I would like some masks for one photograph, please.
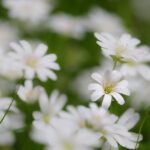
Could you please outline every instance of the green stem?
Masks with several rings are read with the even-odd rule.
[[[117,61],[114,61],[113,69],[114,71],[117,65]]]
[[[0,121],[0,125],[2,123],[9,111],[13,103],[14,99],[13,98],[9,106],[5,112],[5,113]]]
[[[14,93],[12,97],[12,100],[10,104],[4,114],[1,120],[0,119],[0,124],[1,124],[10,110],[11,107],[14,101],[14,95],[17,93]],[[16,84],[16,85],[20,83],[21,80],[19,80]]]
[[[147,117],[147,114],[146,114],[141,124],[138,135],[136,143],[134,150],[137,150],[140,137],[142,130],[143,127]]]

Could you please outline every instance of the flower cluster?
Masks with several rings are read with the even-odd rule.
[[[40,27],[41,22],[46,25],[41,26],[48,30],[52,30],[53,32],[79,39],[82,38],[87,31],[98,32],[105,31],[101,33],[95,33],[97,40],[97,44],[101,47],[101,51],[108,60],[101,63],[102,67],[98,66],[85,73],[74,87],[82,93],[88,99],[92,101],[88,106],[83,105],[73,106],[67,98],[66,94],[61,94],[57,88],[51,90],[51,84],[57,80],[56,71],[60,70],[60,66],[57,62],[57,55],[51,52],[46,44],[39,42],[34,42],[23,40],[18,41],[17,36],[18,32],[15,28],[9,31],[10,28],[7,23],[0,23],[1,34],[5,32],[5,36],[0,35],[0,75],[3,81],[7,80],[8,84],[2,85],[5,91],[1,90],[0,107],[0,145],[11,145],[15,140],[14,131],[19,132],[26,130],[30,132],[29,137],[35,142],[45,145],[44,150],[93,150],[97,149],[108,150],[119,150],[120,146],[129,149],[136,149],[142,139],[141,133],[132,132],[131,129],[136,125],[141,116],[132,108],[128,108],[122,115],[118,115],[111,110],[113,104],[121,110],[123,106],[130,97],[138,99],[145,96],[149,97],[150,68],[148,64],[150,61],[150,54],[149,47],[145,46],[139,46],[140,40],[134,38],[129,34],[120,34],[126,30],[121,25],[121,20],[115,15],[111,15],[103,10],[94,7],[87,16],[75,17],[61,13],[53,15],[49,18],[48,15],[51,11],[52,6],[48,4],[52,4],[46,0],[16,0],[3,0],[2,3],[8,10],[9,17],[18,21],[28,27]],[[28,112],[31,124],[26,128],[25,124],[28,122],[28,116],[23,115],[24,111]],[[142,85],[147,88],[142,94],[140,93]],[[134,100],[131,100],[131,105],[134,105]],[[22,105],[25,109],[27,106],[27,110],[22,110]],[[99,17],[104,19],[99,21]],[[136,86],[140,83],[141,87]],[[112,24],[110,29],[110,21]],[[33,106],[34,110],[30,110]],[[10,97],[5,96],[10,94]]]

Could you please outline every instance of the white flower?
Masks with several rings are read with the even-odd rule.
[[[54,90],[49,98],[48,98],[47,94],[43,91],[40,95],[39,99],[40,107],[41,111],[39,112],[40,111],[35,111],[33,114],[34,119],[35,119],[33,123],[33,125],[41,126],[39,125],[42,124],[51,124],[51,120],[56,117],[58,116],[58,114],[62,109],[66,102],[66,96],[64,95],[59,95],[59,92],[56,90]]]
[[[8,108],[12,101],[12,99],[8,97],[1,97],[0,100],[0,112],[5,112]],[[18,111],[16,107],[15,108],[16,103],[14,101],[11,107],[10,106],[10,111],[17,112]],[[3,119],[1,118],[0,118],[0,119]],[[3,116],[0,116],[1,117]]]
[[[10,145],[14,143],[15,139],[15,135],[13,134],[13,130],[17,130],[16,131],[24,126],[23,118],[24,119],[23,115],[19,112],[15,113],[13,112],[11,112],[7,114],[2,123],[1,125],[0,123],[0,145]],[[4,112],[0,112],[0,116],[3,116],[4,114]]]
[[[70,89],[74,91],[72,92],[76,91],[80,98],[82,100],[86,101],[90,99],[90,95],[91,95],[89,90],[84,90],[87,89],[88,85],[93,81],[90,76],[92,76],[90,75],[94,72],[100,73],[100,74],[106,71],[107,70],[112,69],[112,62],[113,61],[109,60],[104,59],[106,60],[102,61],[100,65],[91,69],[81,71],[77,77],[71,84],[71,88],[73,89]],[[79,88],[76,88],[77,87]]]
[[[31,80],[27,80],[26,79],[25,84],[23,87],[22,85],[19,87],[18,94],[21,99],[22,100],[26,102],[31,103],[36,102],[34,101],[38,100],[40,93],[43,89],[41,88],[43,87],[37,86],[33,88],[33,84]]]
[[[110,13],[107,11],[103,9],[98,7],[95,7],[91,9],[87,17],[88,18],[85,18],[86,21],[85,22],[86,24],[85,25],[87,29],[93,32],[106,32],[110,33],[114,35],[119,35],[125,32],[126,31],[124,27],[123,28],[123,24],[121,18],[115,14],[111,13]]]
[[[15,41],[19,38],[17,38],[18,32],[16,28],[11,24],[10,25],[10,21],[8,24],[8,22],[4,22],[0,21],[0,48],[5,51],[8,50],[8,46],[9,48],[8,44],[13,41]]]
[[[67,108],[67,112],[64,111],[60,112],[60,116],[65,119],[67,119],[74,123],[79,129],[86,128],[87,128],[96,132],[99,131],[100,131],[100,137],[105,134],[105,128],[107,128],[107,126],[113,125],[118,118],[118,117],[114,115],[110,115],[108,112],[108,111],[101,107],[99,108],[96,104],[92,103],[90,104],[90,108],[88,108],[84,106],[79,106],[76,108],[72,106],[68,106]]]
[[[145,46],[141,46],[140,48],[139,46],[139,51],[141,51],[141,53],[136,61],[131,60],[127,60],[127,62],[121,65],[120,70],[125,77],[131,76],[134,77],[138,75],[138,74],[142,76],[145,79],[150,81],[150,67],[145,63],[150,62],[150,55],[149,48]]]
[[[15,139],[15,135],[13,134],[13,130],[17,131],[17,129],[19,129],[23,127],[24,125],[24,117],[21,112],[17,109],[15,105],[17,103],[13,102],[12,106],[10,107],[10,111],[8,113],[5,117],[3,121],[0,125],[0,145],[9,145],[13,144]],[[5,98],[0,98],[0,120],[2,119],[5,113],[6,109],[8,109],[9,106],[12,100],[10,99],[12,98],[3,97]]]
[[[49,131],[44,134],[46,134],[49,141],[49,145],[47,148],[47,150],[93,150],[93,148],[98,146],[100,145],[99,138],[99,134],[91,132],[91,131],[85,129],[77,130],[77,128],[70,122],[66,120],[60,119],[56,119],[52,121],[52,123],[54,128],[49,130]]]
[[[129,87],[131,91],[130,101],[132,106],[133,107],[137,109],[146,109],[144,110],[148,109],[148,108],[150,105],[150,99],[149,101],[150,93],[150,81],[145,80],[142,78],[140,77],[142,76],[137,76],[133,78],[129,77],[131,78],[127,78],[127,80],[128,80],[130,84]]]
[[[2,58],[1,59],[1,63],[0,67],[1,69],[1,73],[0,73],[3,77],[13,81],[14,80],[19,79],[23,77],[23,72],[21,68],[18,64],[15,64],[15,60],[10,57],[6,54],[3,54]]]
[[[10,0],[3,0],[3,5],[7,8],[9,9],[9,13],[10,17],[19,19],[20,20],[25,22],[26,23],[30,23],[34,25],[38,24],[39,23],[44,21],[48,15],[49,11],[50,11],[50,7],[49,2],[48,4],[46,0],[36,0],[36,3],[35,0],[12,0],[14,1]]]
[[[30,44],[26,41],[20,41],[21,47],[19,44],[15,43],[11,43],[10,45],[14,52],[10,52],[9,55],[12,58],[16,61],[15,63],[16,67],[21,68],[25,73],[25,78],[28,79],[32,79],[36,76],[34,75],[37,74],[38,78],[43,81],[45,81],[49,78],[53,79],[51,80],[56,80],[57,78],[55,74],[51,69],[58,70],[60,69],[58,64],[55,62],[57,58],[58,57],[54,54],[51,54],[45,55],[47,51],[48,47],[47,46],[43,44],[39,44],[36,49],[33,49]]]
[[[77,107],[77,108],[71,106],[67,107],[69,112],[62,112],[60,113],[61,117],[67,120],[69,120],[74,124],[76,124],[79,129],[85,129],[85,128],[92,131],[93,132],[99,133],[99,139],[104,141],[102,148],[102,150],[118,150],[118,144],[119,144],[124,147],[131,149],[135,147],[138,135],[136,133],[130,132],[128,131],[132,128],[133,128],[139,119],[139,115],[132,109],[127,110],[118,120],[118,117],[114,115],[109,113],[108,110],[107,110],[102,107],[98,107],[96,104],[92,103],[89,108],[82,106]],[[141,135],[140,137],[140,141],[142,139]]]
[[[119,72],[115,71],[109,72],[111,71],[106,71],[102,77],[99,73],[94,73],[93,72],[92,77],[97,83],[93,83],[89,85],[88,89],[93,91],[92,95],[91,96],[92,101],[95,101],[99,99],[104,95],[102,105],[103,106],[107,108],[111,105],[112,95],[120,105],[122,105],[124,104],[124,100],[122,96],[120,95],[122,94],[126,95],[130,95],[130,93],[128,87],[128,82],[125,80],[121,80],[121,74]]]
[[[98,40],[97,43],[100,47],[101,45],[102,51],[105,56],[110,58],[110,55],[114,55],[118,57],[120,57],[124,60],[129,60],[127,59],[136,60],[137,58],[137,56],[141,55],[139,54],[140,52],[138,51],[136,46],[141,42],[138,39],[134,38],[133,38],[128,34],[123,34],[120,38],[116,38],[111,35],[107,33],[102,33],[100,34],[96,33],[95,35]]]
[[[49,24],[48,22],[48,27],[53,31],[63,35],[68,36],[79,39],[82,38],[85,32],[85,27],[84,29],[82,18],[79,18],[67,15],[68,14],[57,14],[55,15],[50,17]]]

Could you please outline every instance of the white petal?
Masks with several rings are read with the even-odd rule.
[[[33,69],[28,67],[25,71],[25,78],[28,79],[33,79],[35,74],[34,70]]]
[[[98,82],[98,83],[102,84],[102,80],[103,82],[102,77],[101,75],[97,73],[93,73],[92,76],[92,78]]]
[[[103,90],[102,86],[96,83],[93,83],[88,86],[88,90],[96,90],[99,91],[97,90],[103,91]]]
[[[102,104],[102,107],[107,108],[109,108],[111,104],[111,102],[112,96],[108,94],[105,94],[104,97]]]
[[[139,72],[145,79],[150,81],[150,67],[145,65],[141,65],[140,67],[139,65]]]
[[[116,100],[120,105],[123,105],[125,101],[124,101],[123,97],[119,94],[115,92],[111,93],[111,94]]]
[[[39,44],[35,51],[35,55],[38,57],[40,57],[44,55],[47,51],[48,47],[44,44],[40,44],[40,46]]]
[[[95,101],[101,98],[104,94],[102,91],[97,91],[93,92],[93,94],[91,96],[91,100],[94,101]]]
[[[22,52],[23,51],[21,47],[17,44],[13,42],[11,44],[10,42],[10,47],[18,53]]]
[[[20,42],[23,48],[26,52],[26,53],[31,54],[32,53],[32,49],[31,46],[27,41],[24,40],[20,41]]]

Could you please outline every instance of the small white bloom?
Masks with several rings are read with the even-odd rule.
[[[5,117],[3,121],[0,125],[0,145],[10,145],[14,143],[15,139],[15,135],[13,134],[13,130],[17,131],[17,129],[19,129],[23,127],[24,125],[24,117],[20,111],[16,108],[15,103],[14,101],[10,109],[10,110],[6,116]],[[5,113],[6,109],[8,109],[9,106],[12,100],[10,98],[4,97],[6,98],[0,98],[0,120],[1,120]]]
[[[8,44],[13,41],[16,41],[18,39],[17,34],[18,36],[18,32],[17,30],[14,26],[7,22],[4,22],[0,21],[0,48],[5,51],[6,50],[8,50],[8,46],[9,48]]]
[[[82,38],[85,32],[85,29],[83,25],[82,18],[79,18],[67,15],[68,14],[57,14],[55,15],[50,17],[49,24],[48,22],[48,27],[53,31],[63,35],[68,36],[79,39]]]
[[[148,108],[150,105],[150,99],[149,101],[150,93],[150,81],[144,80],[141,76],[137,76],[133,78],[133,77],[127,78],[128,82],[129,80],[129,84],[130,82],[129,87],[130,88],[132,95],[131,93],[130,100],[131,104],[133,108],[140,109],[146,109],[144,110],[148,109]]]
[[[85,20],[85,25],[87,29],[93,32],[106,32],[110,33],[114,35],[119,35],[127,31],[125,29],[123,26],[123,24],[121,18],[115,14],[111,13],[110,13],[107,11],[103,9],[98,7],[95,7],[91,9],[87,17],[86,19],[85,17],[86,22]]]
[[[43,88],[39,86],[33,87],[33,84],[31,80],[27,80],[26,79],[25,84],[23,87],[22,85],[19,87],[18,94],[21,99],[22,100],[26,102],[31,103],[36,102],[34,101],[38,100],[40,93],[43,89],[41,89]]]
[[[139,51],[142,51],[138,54],[140,54],[137,58],[137,60],[136,61],[132,60],[127,60],[127,62],[121,65],[120,70],[125,77],[130,77],[130,76],[134,77],[138,75],[138,74],[142,76],[145,79],[150,81],[150,67],[145,63],[150,62],[150,51],[149,47],[145,46],[141,46],[140,48],[139,46]]]
[[[21,68],[18,64],[15,63],[15,60],[10,57],[6,54],[4,54],[1,60],[1,66],[0,64],[1,72],[2,73],[0,73],[3,77],[13,81],[14,80],[19,79],[23,77],[23,72]]]
[[[49,3],[45,0],[36,0],[36,3],[35,0],[12,0],[14,1],[10,0],[3,0],[3,5],[7,8],[9,9],[9,13],[10,17],[19,19],[20,20],[25,22],[26,23],[31,23],[33,25],[37,25],[39,23],[44,21],[48,15],[49,11],[50,11],[50,7]]]
[[[117,150],[119,149],[118,144],[119,144],[124,147],[131,149],[135,147],[138,135],[138,134],[128,131],[132,128],[133,128],[139,119],[139,114],[135,113],[133,109],[128,109],[119,119],[118,117],[114,115],[109,113],[108,110],[107,110],[102,107],[98,107],[95,103],[91,103],[89,108],[83,106],[79,106],[76,108],[71,106],[67,107],[69,112],[61,112],[60,115],[63,119],[69,120],[79,128],[79,130],[83,128],[83,129],[87,129],[92,131],[93,132],[99,133],[99,139],[104,141],[102,148],[102,150]],[[140,141],[142,139],[141,135],[140,137]]]
[[[124,100],[122,96],[120,95],[122,94],[126,95],[130,95],[130,93],[128,87],[128,82],[125,80],[121,80],[122,77],[120,73],[116,71],[111,71],[113,72],[107,71],[106,71],[102,77],[99,73],[94,73],[93,72],[92,77],[97,83],[93,83],[89,85],[88,89],[93,91],[93,92],[91,96],[92,101],[95,101],[99,99],[103,96],[104,96],[103,99],[102,106],[106,107],[104,108],[109,108],[110,104],[111,106],[112,95],[120,105],[122,105],[124,104]]]
[[[46,55],[46,54],[48,47],[44,44],[39,44],[36,49],[33,49],[30,44],[26,41],[20,41],[21,47],[19,44],[15,43],[11,43],[10,45],[14,52],[10,52],[9,55],[15,61],[15,65],[19,68],[21,68],[25,73],[25,78],[28,79],[32,79],[36,76],[34,75],[37,74],[38,78],[43,81],[45,81],[49,78],[53,79],[51,80],[56,80],[57,78],[57,76],[55,74],[51,69],[58,70],[60,69],[59,65],[55,62],[57,58],[58,57],[54,54],[50,54]]]
[[[95,133],[92,132],[86,129],[77,130],[77,129],[72,123],[72,122],[66,120],[60,119],[56,119],[52,121],[52,124],[54,128],[49,130],[48,131],[48,132],[44,134],[46,134],[49,141],[49,145],[47,148],[47,150],[93,150],[93,148],[98,146],[100,145],[99,138],[99,134]]]
[[[103,60],[99,66],[86,70],[82,71],[81,72],[77,77],[71,84],[71,89],[72,87],[71,91],[72,89],[74,93],[74,90],[79,95],[80,99],[86,101],[90,99],[90,96],[91,94],[89,90],[84,90],[87,89],[88,85],[93,81],[91,77],[90,77],[93,72],[96,72],[101,74],[107,70],[113,69],[112,68],[112,61],[110,60],[106,60],[105,58],[104,62]],[[76,88],[77,87],[79,88]]]
[[[46,125],[51,124],[51,120],[56,117],[58,116],[58,114],[62,109],[66,102],[66,96],[64,95],[59,95],[59,92],[56,90],[54,90],[49,98],[48,98],[47,94],[43,91],[40,95],[39,99],[40,107],[41,111],[39,112],[40,111],[35,111],[33,114],[34,119],[35,119],[33,123],[33,125],[41,126],[40,125],[40,124],[44,124]]]
[[[137,59],[137,55],[139,55],[139,51],[138,51],[136,46],[141,42],[138,39],[134,38],[133,38],[128,34],[124,34],[120,36],[122,37],[118,38],[117,38],[107,33],[102,33],[100,34],[96,33],[95,35],[98,40],[97,43],[100,47],[101,45],[102,51],[105,56],[110,58],[110,55],[114,55],[118,57],[120,57],[124,60],[129,60],[127,59],[135,60]]]

